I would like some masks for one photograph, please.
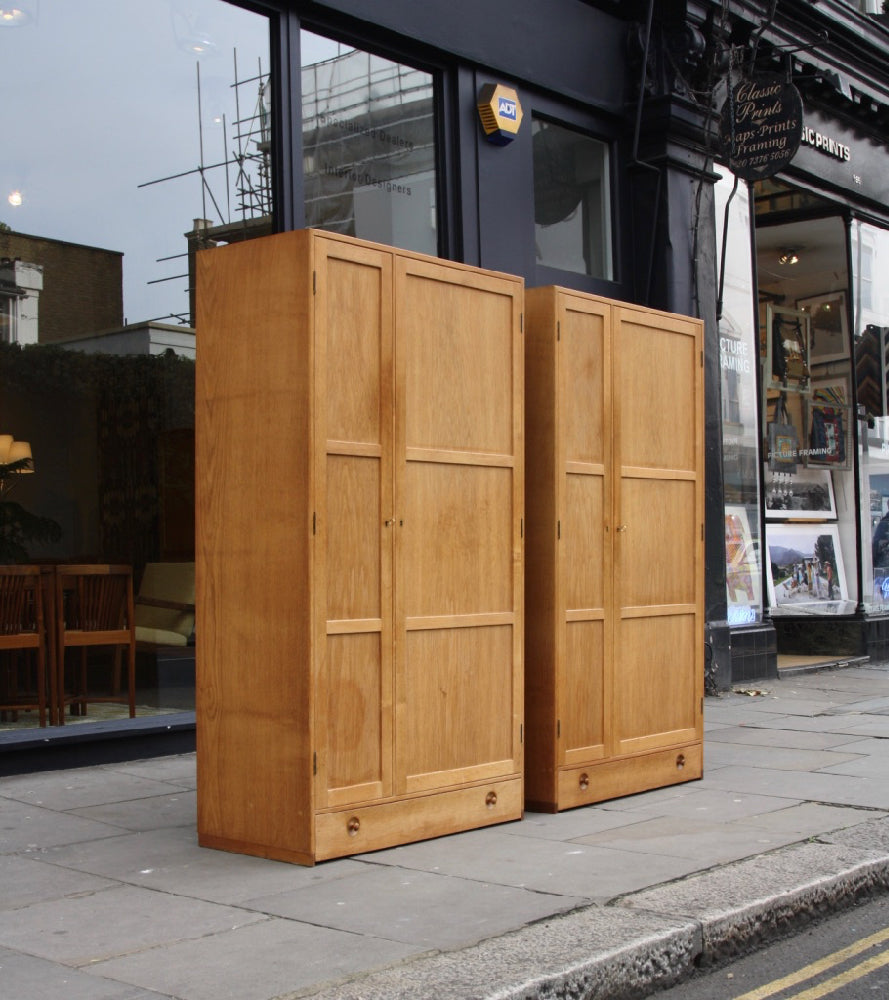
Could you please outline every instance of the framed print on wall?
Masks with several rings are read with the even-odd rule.
[[[837,520],[836,505],[831,473],[825,469],[801,468],[794,474],[769,473],[765,486],[765,515],[767,520]]]
[[[770,603],[774,607],[782,607],[789,610],[799,605],[832,605],[849,600],[838,530],[836,524],[802,524],[769,524],[766,529],[769,564],[767,579]]]
[[[848,332],[848,323],[845,291],[838,291],[796,300],[798,308],[810,316],[810,332],[809,359],[812,366],[833,361],[848,359],[849,355]]]

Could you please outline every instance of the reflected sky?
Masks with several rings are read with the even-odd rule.
[[[198,217],[217,223],[240,219],[236,167],[207,169],[203,185],[200,170],[230,159],[256,144],[237,139],[239,119],[242,132],[250,126],[259,103],[259,74],[269,72],[268,22],[264,17],[215,0],[29,0],[36,16],[20,27],[0,27],[0,56],[5,80],[15,82],[0,106],[0,220],[15,231],[123,252],[124,313],[128,323],[188,314],[187,277],[160,280],[186,272],[184,235]],[[12,192],[20,192],[20,205],[10,203]]]

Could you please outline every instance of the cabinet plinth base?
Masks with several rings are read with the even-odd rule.
[[[560,769],[557,778],[556,801],[529,801],[525,803],[529,811],[556,812],[638,793],[657,788],[699,779],[703,776],[703,743],[693,743],[652,753],[568,768]]]
[[[398,846],[417,841],[521,819],[523,812],[523,784],[520,775],[468,787],[455,788],[416,797],[363,805],[315,815],[315,853],[291,850],[278,844],[269,845],[199,833],[199,846],[309,866],[321,861]]]

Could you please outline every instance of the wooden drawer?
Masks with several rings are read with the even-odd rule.
[[[559,808],[571,808],[637,793],[647,790],[702,778],[703,771],[703,745],[699,742],[647,754],[571,768],[560,769],[558,783]],[[544,811],[552,811],[553,805],[541,804]]]
[[[522,780],[519,775],[511,778],[429,795],[378,803],[359,808],[319,814],[315,823],[315,859],[319,861],[366,852],[410,842],[519,819],[522,815]]]

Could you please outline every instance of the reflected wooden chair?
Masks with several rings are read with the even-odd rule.
[[[69,705],[73,714],[85,715],[88,703],[109,702],[128,704],[130,718],[135,717],[135,631],[132,568],[126,565],[99,564],[67,565],[57,567],[55,598],[56,641],[55,645],[58,699],[57,714],[61,725],[64,721],[65,710]],[[88,654],[97,647],[110,647],[112,651],[111,678],[106,691],[100,694],[91,682],[91,672],[97,667]],[[66,687],[66,652],[72,648],[80,651],[79,659],[71,673],[71,684]],[[126,652],[127,682],[126,698],[121,692],[121,658]]]
[[[40,567],[28,565],[7,566],[0,566],[0,651],[3,655],[2,672],[0,679],[0,712],[15,712],[37,709],[40,727],[45,727],[47,720],[47,673],[46,640]],[[30,660],[29,652],[33,652],[33,665]]]

